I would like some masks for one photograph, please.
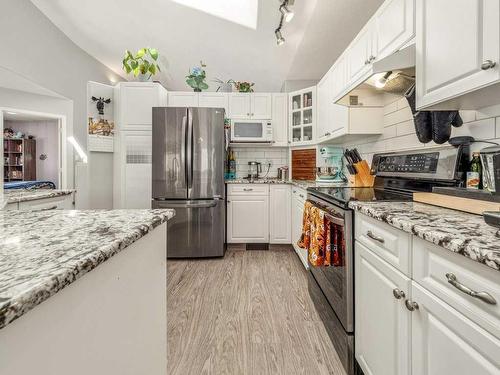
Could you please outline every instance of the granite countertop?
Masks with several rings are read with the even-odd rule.
[[[258,184],[290,184],[301,188],[306,189],[310,187],[331,186],[331,184],[318,182],[314,180],[296,180],[294,179],[286,181],[280,180],[276,178],[263,178],[256,180],[251,181],[245,178],[237,178],[239,179],[225,180],[225,183],[230,184],[247,184],[251,183]]]
[[[350,201],[349,207],[357,211],[409,233],[478,262],[482,263],[496,270],[500,270],[500,231],[493,227],[486,224],[482,216],[462,212],[414,202],[368,202]]]
[[[31,190],[21,189],[13,189],[11,190],[4,190],[4,194],[3,199],[5,202],[5,204],[13,203],[17,203],[25,201],[30,201],[40,199],[44,199],[67,195],[69,195],[75,192],[75,190],[65,190],[43,189],[35,189]]]
[[[48,211],[0,211],[0,329],[4,327],[59,291],[121,251],[176,214],[173,210],[52,210]]]

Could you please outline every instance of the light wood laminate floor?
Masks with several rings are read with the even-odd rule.
[[[168,260],[168,375],[228,374],[233,375],[246,374],[253,375],[276,374],[323,374],[346,375],[343,367],[308,294],[306,272],[293,250],[248,251],[229,250],[223,259],[199,260]]]

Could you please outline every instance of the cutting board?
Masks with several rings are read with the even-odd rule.
[[[457,210],[480,215],[485,211],[500,211],[500,203],[474,199],[465,198],[441,194],[420,192],[413,194],[413,199],[415,202],[419,202],[441,207]]]

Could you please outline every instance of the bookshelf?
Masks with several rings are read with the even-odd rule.
[[[36,141],[33,139],[26,139],[10,138],[8,139],[4,139],[4,182],[17,181],[29,181],[36,180]]]

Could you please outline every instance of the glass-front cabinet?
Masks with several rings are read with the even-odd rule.
[[[313,143],[315,134],[316,98],[316,87],[311,87],[303,90],[293,92],[289,94],[289,107],[290,121],[289,119],[290,129],[289,133],[291,145],[301,145],[311,143]]]

